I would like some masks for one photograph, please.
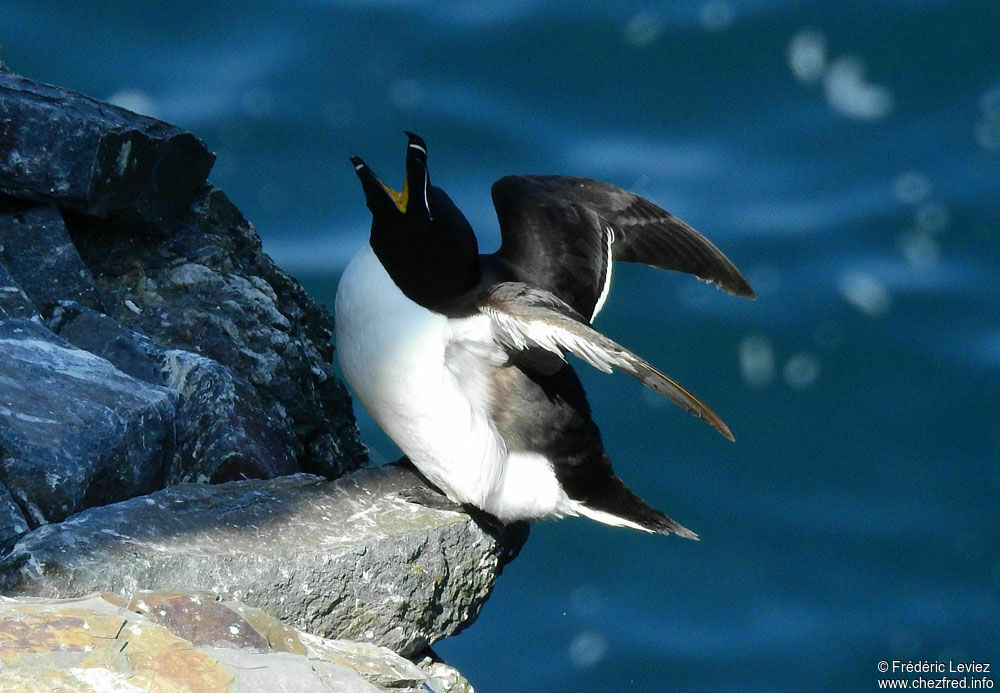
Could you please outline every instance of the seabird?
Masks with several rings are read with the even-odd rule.
[[[361,158],[351,157],[372,216],[369,242],[350,262],[341,279],[336,299],[336,346],[343,372],[358,400],[423,475],[455,503],[474,506],[505,522],[582,515],[606,524],[696,539],[697,535],[633,494],[613,471],[578,376],[565,359],[566,352],[605,372],[624,371],[733,439],[725,423],[688,390],[637,355],[595,330],[591,324],[607,298],[614,260],[691,273],[733,295],[753,297],[752,289],[734,265],[709,241],[685,223],[645,199],[605,182],[576,177],[531,175],[502,177],[491,188],[503,242],[494,254],[480,254],[473,228],[445,192],[429,183],[426,143],[408,132],[405,182],[398,193],[381,181]]]

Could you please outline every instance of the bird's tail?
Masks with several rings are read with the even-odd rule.
[[[662,512],[652,507],[629,489],[616,475],[602,483],[600,495],[593,494],[584,499],[573,499],[573,510],[579,514],[599,522],[612,526],[628,527],[652,533],[668,534],[672,533],[684,538],[695,540],[699,539],[697,534],[678,523]]]

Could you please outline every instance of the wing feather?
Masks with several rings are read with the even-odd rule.
[[[637,355],[593,329],[582,315],[552,293],[518,282],[505,282],[493,286],[481,299],[479,305],[480,311],[490,317],[493,323],[494,339],[508,352],[514,354],[531,349],[543,349],[563,358],[566,352],[572,353],[597,369],[610,374],[616,369],[631,376],[657,392],[662,394],[697,418],[702,418],[729,440],[734,439],[728,427],[712,410],[687,389]]]
[[[754,294],[749,284],[732,262],[710,241],[686,223],[649,201],[611,184],[580,177],[531,175],[503,177],[493,185],[492,195],[500,226],[502,243],[495,256],[512,268],[520,280],[535,284],[557,295],[581,314],[593,317],[600,309],[610,275],[612,261],[633,262],[692,274],[730,294],[752,298]],[[614,241],[607,245],[609,228]]]

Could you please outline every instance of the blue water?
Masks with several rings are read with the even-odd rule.
[[[0,10],[1,57],[17,72],[121,103],[194,130],[220,157],[211,177],[256,225],[270,254],[331,307],[338,273],[365,237],[369,217],[347,156],[359,153],[390,183],[401,179],[405,127],[429,142],[432,177],[465,209],[487,251],[498,241],[488,185],[509,173],[563,173],[601,178],[645,195],[706,233],[742,268],[757,290],[757,302],[737,300],[689,278],[631,266],[621,267],[598,326],[690,387],[724,417],[738,439],[734,445],[624,377],[581,370],[615,467],[634,489],[703,536],[699,543],[612,529],[582,519],[539,524],[473,627],[435,648],[482,691],[730,691],[876,690],[879,659],[973,659],[1000,667],[1000,415],[1000,6],[993,0],[586,2],[481,3],[447,1],[81,3],[5,0]],[[393,458],[393,448],[362,414],[363,433],[375,461]]]

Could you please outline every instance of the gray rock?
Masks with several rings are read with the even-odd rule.
[[[88,595],[80,599],[60,600],[0,597],[0,642],[4,643],[3,665],[0,669],[0,691],[70,690],[85,693],[150,690],[311,693],[376,693],[389,690],[398,693],[460,693],[440,689],[420,668],[387,649],[364,643],[323,639],[286,628],[287,638],[295,647],[270,646],[262,631],[274,630],[275,619],[255,614],[253,622],[245,620],[239,614],[256,611],[235,602],[222,602],[211,595],[187,593],[146,593],[127,605],[111,595]]]
[[[121,371],[149,383],[167,386],[179,394],[175,423],[176,447],[165,477],[166,485],[195,481],[215,483],[246,478],[270,478],[300,471],[287,432],[268,416],[254,388],[216,361],[191,352],[164,349],[152,340],[125,327],[109,316],[72,302],[62,301],[53,311],[47,323],[54,332],[74,345],[107,359]]]
[[[263,691],[293,691],[305,693],[379,693],[384,690],[367,683],[359,673],[333,662],[316,661],[295,654],[280,652],[266,654],[239,650],[210,647],[204,647],[200,649],[231,671],[238,674],[227,690],[236,693],[259,693]]]
[[[163,354],[163,372],[167,377],[167,385],[180,394],[177,419],[177,452],[167,472],[167,484],[206,480],[212,483],[251,478],[267,479],[301,471],[293,454],[291,442],[285,430],[274,423],[265,412],[255,390],[246,382],[212,359],[182,350],[170,350]]]
[[[158,375],[128,333],[140,333],[157,347],[144,353],[180,350],[197,353],[219,364],[256,391],[253,417],[229,410],[227,415],[262,421],[258,441],[268,445],[245,469],[270,467],[276,473],[300,469],[334,478],[366,464],[346,390],[333,371],[332,317],[262,252],[259,237],[223,193],[204,184],[213,158],[193,136],[167,124],[71,92],[7,73],[0,76],[0,262],[7,267],[0,275],[0,317],[30,317],[38,312],[75,344],[109,359],[126,373],[156,385]],[[71,322],[52,314],[65,301],[97,310],[122,327],[81,310]],[[201,459],[195,474],[212,477],[216,463]],[[209,390],[228,387],[222,377],[211,377]],[[214,456],[234,460],[230,467],[241,465],[231,449]]]
[[[122,372],[140,380],[156,385],[165,385],[165,380],[156,357],[162,358],[165,351],[151,340],[128,329],[112,318],[98,311],[71,301],[60,301],[50,312],[45,324],[55,333],[68,342],[79,348],[106,359]]]
[[[407,467],[391,466],[362,471],[334,482],[303,474],[266,481],[253,480],[210,486],[186,484],[111,506],[90,509],[58,525],[46,525],[20,538],[0,562],[0,594],[69,597],[105,589],[126,596],[138,589],[195,589],[221,594],[272,613],[283,622],[316,635],[376,643],[406,656],[423,650],[437,640],[460,631],[475,619],[504,565],[515,556],[526,537],[526,525],[497,528],[478,523],[463,512],[430,508],[403,500],[426,485]]]
[[[28,530],[29,527],[23,513],[4,484],[0,482],[0,544],[15,536]]]
[[[358,435],[346,390],[333,373],[332,318],[326,309],[313,303],[294,281],[261,252],[260,238],[221,191],[206,188],[172,234],[143,233],[116,220],[97,220],[87,217],[69,216],[70,232],[85,262],[96,278],[109,315],[129,329],[142,333],[165,348],[197,353],[221,364],[254,387],[271,427],[283,430],[291,444],[291,453],[302,470],[333,478],[363,466],[367,457]]]
[[[2,261],[0,261],[0,319],[11,317],[19,317],[30,318],[38,315],[37,309],[20,286],[9,273]],[[0,245],[0,257],[4,246]]]
[[[314,659],[322,659],[341,664],[356,671],[362,672],[367,681],[377,686],[395,689],[408,688],[419,688],[427,683],[428,676],[419,666],[386,648],[369,643],[347,640],[332,640],[296,631],[297,637],[305,652]]]
[[[44,310],[61,299],[72,300],[94,307],[99,305],[94,279],[83,263],[70,238],[59,209],[45,205],[0,213],[0,258],[13,277],[35,305]]]
[[[0,595],[0,643],[29,633],[37,641],[0,665],[0,689],[144,690],[167,677],[180,689],[466,692],[472,687],[445,664],[428,659],[423,670],[378,644],[412,656],[474,621],[504,564],[514,557],[526,537],[526,526],[499,528],[447,506],[408,503],[425,485],[405,467],[370,470],[334,483],[306,474],[209,486],[184,484],[140,498],[167,483],[278,476],[302,470],[333,479],[366,464],[348,396],[333,370],[332,316],[263,253],[257,233],[222,192],[204,183],[214,158],[194,136],[166,123],[2,71],[0,67],[0,594],[80,595],[94,591],[141,594],[147,609],[129,604],[130,616],[77,604],[55,614],[14,609],[5,616]],[[179,587],[223,594],[191,609],[189,596],[148,592]]]
[[[165,388],[149,385],[123,374],[105,360],[75,348],[29,318],[0,320],[0,383],[0,479],[28,515],[29,524],[57,522],[86,507],[118,501],[161,488],[165,465],[173,451],[173,419],[177,394]]]
[[[114,212],[164,228],[187,209],[192,197],[204,182],[215,158],[197,138],[179,128],[73,92],[33,81],[14,74],[0,72],[0,120],[5,126],[0,132],[0,193],[23,199],[51,203],[89,215],[102,217]]]
[[[425,687],[434,693],[475,693],[471,684],[460,672],[445,663],[435,656],[425,656],[415,660],[416,664],[427,677]]]

